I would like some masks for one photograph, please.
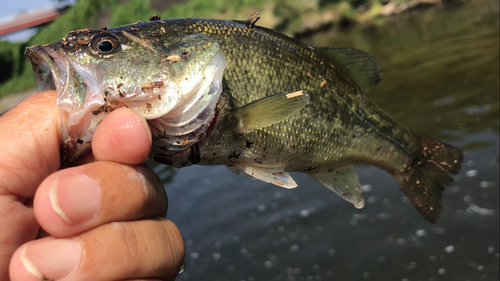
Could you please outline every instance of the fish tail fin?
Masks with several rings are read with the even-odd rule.
[[[419,139],[421,149],[410,164],[406,165],[395,177],[400,187],[412,203],[425,218],[433,223],[439,221],[441,206],[443,188],[453,182],[450,173],[455,174],[459,172],[463,159],[463,155],[460,149],[426,136],[420,136]]]

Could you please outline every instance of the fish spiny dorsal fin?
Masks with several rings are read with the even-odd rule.
[[[262,98],[246,105],[240,108],[235,109],[233,113],[239,121],[238,131],[242,132],[248,132],[275,124],[288,117],[299,112],[302,108],[308,104],[309,100],[309,96],[300,91],[291,93],[287,92]]]
[[[324,47],[316,49],[326,54],[333,60],[333,65],[337,68],[339,68],[359,86],[362,90],[365,93],[375,85],[382,79],[382,75],[380,67],[376,60],[369,54],[363,51],[351,48],[334,48]]]
[[[255,12],[250,15],[250,17],[246,20],[245,24],[247,27],[252,28],[254,27],[256,22],[260,19],[260,14],[256,12]]]
[[[346,166],[335,169],[328,172],[324,172],[309,174],[309,176],[320,181],[324,185],[337,194],[342,198],[347,201],[352,203],[355,207],[359,209],[364,206],[364,200],[360,185],[356,174],[353,165]]]

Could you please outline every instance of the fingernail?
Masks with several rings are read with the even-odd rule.
[[[101,194],[100,187],[94,179],[85,175],[73,175],[58,178],[53,183],[50,193],[50,200],[54,210],[66,222],[71,225],[78,224],[87,221],[96,216],[101,206]]]
[[[52,240],[40,240],[26,245],[22,250],[20,258],[23,264],[28,271],[42,280],[56,280],[64,278],[74,271],[79,265],[81,257],[81,248],[79,243],[72,239],[56,239]]]
[[[144,126],[144,128],[149,139],[150,144],[152,141],[152,136],[150,130],[149,125],[146,119],[141,117],[140,118]]]

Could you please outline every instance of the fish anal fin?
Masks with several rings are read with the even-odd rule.
[[[309,176],[320,181],[324,185],[337,194],[342,198],[347,201],[352,203],[356,208],[361,209],[364,205],[364,199],[358,179],[354,169],[353,165],[348,165],[330,171],[311,174]]]
[[[286,92],[262,98],[237,109],[233,110],[233,113],[239,121],[238,131],[243,132],[248,132],[275,124],[288,117],[299,112],[302,108],[308,104],[309,100],[309,96],[300,91],[296,92]]]
[[[289,189],[297,187],[296,183],[293,179],[287,172],[282,169],[276,168],[267,168],[256,166],[241,162],[235,163],[231,166],[227,166],[229,169],[237,174],[243,174],[260,180],[266,182],[285,188]]]
[[[382,75],[380,67],[377,61],[369,54],[363,51],[351,48],[336,48],[325,47],[317,49],[325,54],[332,60],[332,64],[337,68],[339,68],[361,88],[363,92],[366,92],[375,85],[382,79]]]

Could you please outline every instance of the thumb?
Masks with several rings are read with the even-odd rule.
[[[0,263],[0,280],[8,280],[8,269],[11,257],[17,248],[24,243],[35,238],[39,229],[30,205],[37,188],[44,179],[59,168],[59,147],[61,142],[59,116],[59,112],[55,104],[56,91],[48,91],[36,94],[22,102],[16,107],[0,117]]]
[[[0,170],[0,195],[5,194],[15,195],[24,198],[30,198],[34,196],[36,189],[42,180],[59,168],[59,149],[61,141],[59,109],[55,106],[56,91],[47,91],[33,95],[5,114],[0,117],[0,156],[1,161]]]

